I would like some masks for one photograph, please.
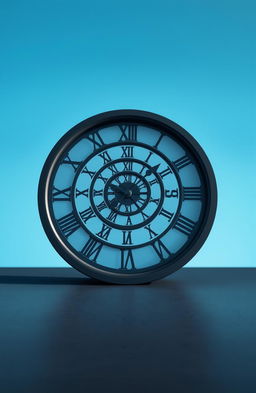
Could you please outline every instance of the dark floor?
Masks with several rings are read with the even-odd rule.
[[[104,285],[83,276],[72,269],[2,269],[0,271],[1,332],[0,339],[0,393],[49,393],[54,392],[113,393],[163,393],[175,392],[217,393],[256,392],[256,269],[183,269],[166,279],[147,285],[128,286]]]

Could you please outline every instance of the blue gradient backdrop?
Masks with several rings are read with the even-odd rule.
[[[256,10],[255,1],[218,0],[138,1],[123,2],[119,1],[1,1],[1,155],[1,266],[67,266],[52,248],[44,233],[39,220],[36,197],[38,180],[45,158],[57,140],[71,127],[85,118],[100,112],[114,109],[131,108],[152,111],[168,117],[180,124],[196,138],[208,154],[216,174],[219,191],[219,205],[215,224],[210,236],[198,255],[187,266],[195,267],[256,266],[254,257],[255,241],[255,104],[256,79],[255,16]]]

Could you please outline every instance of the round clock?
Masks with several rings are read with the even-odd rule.
[[[38,198],[40,217],[47,236],[59,254],[71,265],[82,273],[103,281],[124,284],[146,283],[166,276],[180,268],[194,256],[206,240],[214,220],[217,202],[217,194],[215,178],[210,162],[202,149],[193,137],[181,127],[169,119],[152,113],[136,110],[116,110],[96,115],[76,125],[60,139],[49,154],[42,171],[39,184]]]

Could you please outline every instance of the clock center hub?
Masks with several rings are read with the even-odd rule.
[[[149,183],[147,181],[142,175],[133,171],[124,171],[113,175],[107,182],[105,185],[104,194],[106,203],[110,209],[116,212],[121,215],[132,215],[137,214],[144,209],[148,202],[151,194]]]

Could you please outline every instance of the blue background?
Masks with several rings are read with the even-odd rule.
[[[256,55],[255,40],[255,18],[256,6],[254,1],[204,1],[195,0],[163,1],[60,1],[1,1],[1,115],[0,119],[1,133],[1,266],[68,266],[56,253],[46,238],[39,220],[36,197],[38,180],[42,166],[49,152],[58,139],[71,127],[87,117],[106,110],[129,108],[147,110],[167,116],[188,130],[199,142],[205,150],[211,161],[216,174],[219,191],[219,204],[215,224],[209,238],[198,254],[187,266],[200,267],[255,266],[254,254],[255,244],[255,130]]]

